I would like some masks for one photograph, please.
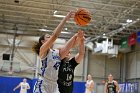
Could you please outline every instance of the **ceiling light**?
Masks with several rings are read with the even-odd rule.
[[[66,16],[63,15],[59,15],[55,14],[59,11],[55,10],[53,16],[56,17],[62,17],[62,18]]]
[[[57,12],[57,10],[55,10],[54,13],[55,15]]]
[[[70,34],[70,32],[63,32],[65,31],[61,32],[61,33],[66,34]]]
[[[124,29],[125,29],[125,26],[121,27]]]
[[[68,30],[68,28],[63,28],[66,30]]]
[[[51,30],[43,29],[39,29],[39,31],[47,32],[51,32]]]
[[[130,23],[134,20],[127,19],[126,22],[129,23]]]
[[[52,16],[57,17],[64,18],[66,16],[62,15],[57,15],[55,14]]]
[[[104,33],[103,35],[105,36],[107,34]]]

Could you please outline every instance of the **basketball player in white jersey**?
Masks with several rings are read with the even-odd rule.
[[[80,31],[79,33],[74,35],[64,46],[58,49],[54,49],[52,48],[53,44],[58,37],[61,32],[62,29],[67,20],[71,18],[74,14],[74,12],[69,12],[67,15],[61,22],[54,31],[54,32],[51,36],[47,34],[40,37],[39,41],[33,48],[34,51],[38,54],[41,59],[42,65],[39,79],[36,83],[34,87],[34,89],[33,93],[59,93],[58,88],[57,82],[58,76],[58,72],[61,60],[62,59],[63,59],[72,47],[74,43],[77,39],[78,35],[79,37],[81,33]]]
[[[87,78],[89,79],[86,81],[85,87],[86,87],[85,93],[94,93],[94,81],[92,80],[92,76],[90,75],[89,74]]]
[[[20,93],[27,93],[27,90],[31,88],[30,87],[29,84],[28,84],[26,79],[23,79],[23,83],[22,81],[18,86],[13,89],[13,91],[14,91],[20,87]]]

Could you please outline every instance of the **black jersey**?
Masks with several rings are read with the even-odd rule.
[[[79,64],[75,61],[75,58],[70,59],[69,61],[65,61],[65,59],[61,60],[61,63],[59,69],[58,78],[58,82],[57,80],[58,84],[58,85],[60,93],[72,93],[73,87],[74,72],[75,67]]]
[[[108,81],[107,86],[108,93],[117,93],[116,86],[114,82],[114,81],[111,83],[110,84]]]

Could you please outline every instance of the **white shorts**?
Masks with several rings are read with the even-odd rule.
[[[35,84],[34,87],[33,93],[60,93],[58,89],[58,87],[57,82],[52,81],[45,79],[38,79]]]
[[[89,89],[86,89],[85,93],[94,93],[94,90],[90,91]]]

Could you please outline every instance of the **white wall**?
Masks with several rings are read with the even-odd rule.
[[[132,47],[134,48],[133,51],[131,53],[127,53],[126,56],[126,81],[129,82],[139,82],[140,85],[140,45],[138,43],[137,45]],[[140,86],[139,87],[139,93],[140,93]]]
[[[127,66],[126,70],[127,72],[127,79],[140,78],[140,72],[139,74],[140,68],[140,46],[138,44],[135,46],[135,50],[130,53],[127,53],[127,57],[126,55],[127,59],[126,57]]]
[[[106,79],[108,74],[112,73],[115,79],[120,79],[120,69],[124,69],[125,68],[120,68],[120,63],[124,63],[124,60],[121,60],[121,61],[117,58],[108,58],[107,56],[99,55],[93,55],[90,50],[87,56],[86,54],[85,57],[88,57],[88,60],[86,61],[85,60],[78,65],[75,70],[75,81],[82,81],[84,76],[83,71],[85,71],[87,70],[87,73],[92,75],[95,82],[96,83],[101,83],[101,81]],[[126,77],[128,81],[135,81],[140,82],[140,72],[139,74],[140,68],[140,45],[137,45],[135,51],[130,53],[127,53],[126,56]],[[23,48],[18,48],[16,49],[14,61],[20,63],[21,70],[24,70],[32,66],[35,66],[36,58],[37,60],[39,62],[38,58],[35,57],[38,57],[32,52],[31,48],[27,47],[26,48],[22,47]],[[3,64],[4,60],[3,62],[2,57],[3,53],[10,53],[11,50],[9,46],[0,46],[0,69]],[[27,75],[31,77],[35,76],[33,75],[34,71],[28,70],[27,71],[26,73],[15,73],[17,74],[15,75]],[[101,90],[99,89],[103,86],[99,86],[99,88],[97,84],[96,90],[97,89]],[[87,69],[85,69],[84,68],[86,62],[87,64]],[[95,93],[101,93],[101,91],[99,91]],[[121,70],[121,74],[122,72],[124,70]],[[136,77],[138,78],[137,80],[135,79]],[[5,71],[4,75],[6,73]],[[27,72],[31,72],[29,73],[27,73]],[[2,41],[4,42],[3,39]],[[2,75],[1,72],[0,74]],[[1,45],[1,41],[0,43]]]
[[[16,72],[12,75],[22,76],[26,76],[32,78],[34,77],[34,70],[31,68],[34,68],[35,64],[35,58],[36,56],[31,49],[32,48],[17,48],[19,47],[15,48],[15,50],[13,62],[13,70]],[[10,68],[10,61],[8,61],[2,60],[3,55],[4,53],[6,54],[10,54],[12,49],[10,48],[8,47],[10,46],[0,46],[0,53],[1,51],[0,55],[0,59],[1,65],[0,63],[0,68],[1,70],[3,65],[4,70],[9,71],[9,68],[6,68],[9,66]],[[4,75],[8,75],[8,73],[6,72],[1,72],[1,76],[2,74]],[[16,73],[18,72],[20,71],[20,73]]]
[[[88,73],[93,75],[93,77],[102,78],[106,78],[108,75],[109,74],[111,73],[114,77],[114,78],[118,79],[120,76],[120,63],[118,59],[119,58],[108,58],[107,56],[103,55],[94,55],[90,54],[89,57]]]
[[[120,63],[119,58],[108,58],[107,56],[103,55],[95,55],[90,52],[89,51],[89,55],[88,68],[88,74],[91,74],[93,77],[93,79],[96,85],[95,88],[95,93],[103,93],[104,87],[105,86],[101,84],[103,80],[106,80],[107,76],[111,73],[114,77],[114,79],[118,79],[116,80],[120,79]]]
[[[126,73],[127,71],[126,76],[127,74],[127,79],[136,78],[137,74],[136,72],[137,68],[137,66],[136,63],[137,65],[136,58],[136,53],[131,53],[127,54],[127,61],[126,59],[127,64],[127,68]]]
[[[89,57],[88,70],[88,74],[90,74],[94,77],[97,77],[104,78],[105,74],[105,56],[98,55],[94,55],[90,54]]]

